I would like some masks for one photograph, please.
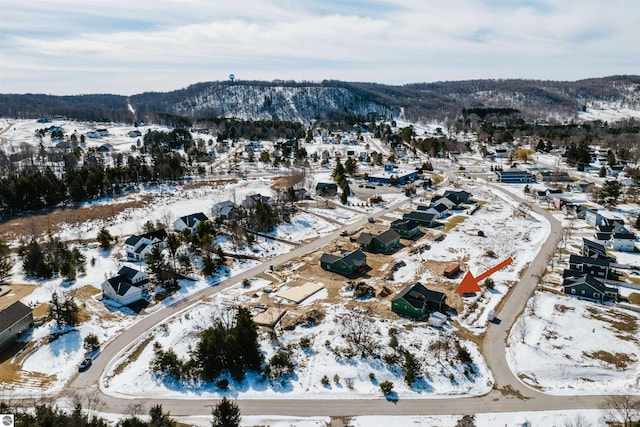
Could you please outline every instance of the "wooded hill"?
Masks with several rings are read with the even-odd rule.
[[[0,116],[33,119],[45,116],[61,116],[79,120],[124,122],[149,121],[164,113],[182,116],[195,120],[214,117],[232,117],[248,120],[284,120],[308,123],[312,121],[338,121],[349,115],[399,117],[402,112],[407,120],[436,120],[443,123],[457,119],[463,110],[478,107],[519,109],[525,119],[572,118],[585,106],[612,105],[618,107],[640,109],[640,75],[588,79],[573,82],[528,80],[475,80],[409,84],[398,86],[370,83],[327,80],[320,82],[270,81],[222,81],[198,83],[177,91],[144,93],[128,97],[103,94],[68,96],[0,94]]]

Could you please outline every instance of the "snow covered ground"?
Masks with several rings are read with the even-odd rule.
[[[640,341],[638,337],[638,325],[640,313],[618,309],[547,292],[537,292],[523,315],[515,324],[508,341],[507,358],[512,371],[522,379],[525,384],[548,393],[562,395],[597,394],[640,394]]]

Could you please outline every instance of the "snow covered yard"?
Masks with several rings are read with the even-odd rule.
[[[180,382],[151,372],[150,363],[154,356],[153,343],[157,342],[164,348],[171,348],[184,358],[197,343],[197,332],[212,324],[212,318],[229,314],[228,302],[221,296],[210,302],[201,304],[151,332],[142,342],[143,350],[137,347],[114,364],[117,370],[107,373],[106,392],[118,396],[131,396],[142,395],[160,397],[214,398],[227,395],[236,398],[302,398],[306,397],[336,399],[345,398],[382,398],[380,382],[393,381],[395,394],[401,399],[415,397],[436,396],[440,397],[484,394],[491,389],[492,379],[474,343],[457,340],[453,329],[438,330],[423,324],[403,319],[389,320],[375,316],[359,317],[359,311],[352,306],[324,304],[326,316],[313,325],[301,325],[292,330],[277,329],[276,333],[261,332],[261,346],[267,360],[282,348],[291,350],[296,372],[278,380],[266,380],[261,375],[249,374],[243,382],[230,381],[228,391],[220,390],[214,383]],[[415,374],[419,378],[409,387],[404,380],[402,351],[408,351],[416,356],[418,363]],[[364,357],[355,350],[349,337],[355,327],[369,339],[374,354]],[[458,343],[468,351],[473,361],[471,365],[462,364],[458,359]],[[242,301],[242,296],[234,298],[233,304]]]
[[[524,314],[515,324],[508,339],[507,358],[511,368],[527,385],[548,393],[562,395],[591,394],[640,394],[640,341],[638,337],[640,313],[620,309],[549,292],[536,292],[535,297],[530,300]]]

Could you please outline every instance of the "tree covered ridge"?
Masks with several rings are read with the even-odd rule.
[[[415,120],[439,120],[457,115],[462,108],[481,106],[521,109],[524,114],[541,116],[551,113],[574,114],[588,102],[623,102],[638,108],[640,101],[640,76],[626,75],[581,80],[572,82],[511,79],[491,79],[408,84],[399,86],[362,82],[346,82],[330,80],[320,82],[270,81],[221,81],[197,83],[185,88],[169,92],[151,92],[131,96],[105,95],[54,96],[37,94],[0,94],[0,116],[34,119],[43,116],[64,116],[81,120],[131,122],[138,120],[151,121],[163,114],[186,116],[193,120],[206,117],[232,117],[248,119],[270,119],[275,118],[306,122],[332,119],[337,114],[349,113],[397,116],[403,108],[406,119]],[[128,107],[130,103],[135,111],[135,116]]]

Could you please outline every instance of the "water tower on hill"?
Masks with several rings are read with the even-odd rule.
[[[229,78],[231,82],[234,82],[235,78],[235,76],[233,73],[229,75]]]

